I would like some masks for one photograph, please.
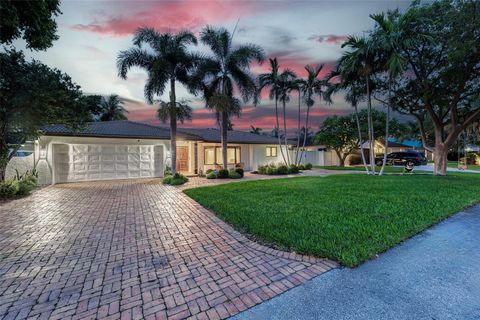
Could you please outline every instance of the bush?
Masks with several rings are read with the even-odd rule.
[[[206,173],[207,175],[215,171],[212,169],[208,169],[207,171],[206,169]]]
[[[310,163],[306,163],[304,166],[305,170],[311,170],[313,167],[314,166]]]
[[[16,196],[19,190],[19,184],[17,180],[13,179],[11,179],[0,182],[0,199],[7,199],[12,198]]]
[[[257,172],[260,174],[266,174],[267,168],[268,167],[264,165],[260,165],[258,168]]]
[[[174,174],[176,175],[169,175],[165,177],[164,178],[162,182],[163,184],[174,185],[180,185],[186,183],[188,180],[188,178],[183,175],[179,173]]]
[[[208,179],[216,179],[217,177],[217,176],[213,171],[209,173],[208,173],[206,177]]]
[[[266,170],[266,174],[269,175],[276,175],[277,173],[277,168],[273,166],[267,166]]]
[[[170,176],[172,175],[172,171],[170,166],[166,166],[164,172],[164,176],[167,177],[165,176]]]
[[[306,170],[304,165],[303,164],[299,164],[301,165],[298,165],[298,169],[301,170]]]
[[[234,179],[239,179],[243,177],[237,172],[233,170],[229,172],[229,178]]]
[[[288,174],[289,172],[289,170],[287,166],[285,165],[279,165],[277,169],[277,170],[276,174],[285,175],[283,174]]]
[[[352,154],[350,155],[349,155],[347,159],[348,159],[348,164],[353,166],[354,165],[359,165],[363,163],[362,159],[361,154]]]
[[[18,181],[18,190],[17,194],[20,195],[25,195],[29,193],[36,188],[38,184],[38,180],[35,174],[27,171],[27,173],[22,177]]]
[[[224,179],[229,177],[229,171],[226,169],[222,169],[218,171],[217,177],[220,179]]]
[[[299,171],[299,167],[294,164],[291,164],[289,168],[288,173],[290,173],[294,174],[299,173],[300,169]]]
[[[234,171],[239,174],[243,179],[244,176],[244,169],[242,168],[235,168],[235,169]]]

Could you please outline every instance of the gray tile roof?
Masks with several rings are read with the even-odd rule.
[[[88,137],[101,137],[124,138],[162,139],[170,139],[170,133],[169,129],[151,125],[126,120],[124,121],[90,122],[86,124],[85,128],[75,133],[64,125],[60,124],[50,125],[43,128],[44,133],[47,135],[75,136]],[[196,137],[180,134],[179,137],[187,139],[193,139]]]
[[[233,130],[227,132],[227,141],[230,143],[237,143],[260,144],[278,144],[278,138],[273,137],[265,135],[256,134],[248,132],[242,131]],[[220,130],[216,128],[180,128],[178,132],[183,132],[190,135],[194,135],[199,137],[201,141],[210,142],[215,142],[219,143],[221,140],[220,134]]]
[[[156,126],[125,120],[121,121],[93,122],[89,123],[80,131],[74,132],[64,125],[60,124],[50,125],[43,128],[45,135],[56,136],[104,137],[119,138],[167,139],[170,139],[170,132],[169,128]],[[219,129],[213,128],[177,128],[177,135],[178,139],[205,141],[206,142],[220,142],[220,133]],[[228,142],[233,143],[266,144],[274,144],[278,143],[277,138],[264,135],[260,135],[242,131],[228,131]]]

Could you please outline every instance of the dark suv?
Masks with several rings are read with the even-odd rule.
[[[407,165],[406,164],[418,166],[427,164],[427,159],[422,153],[409,151],[411,152],[394,152],[387,155],[386,165],[390,165]],[[376,157],[375,160],[376,165],[380,166],[383,162],[383,157]]]

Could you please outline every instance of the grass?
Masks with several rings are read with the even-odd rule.
[[[365,168],[362,166],[352,166],[348,167],[332,166],[315,166],[315,168],[329,170],[353,171],[360,171],[364,172]],[[385,173],[400,173],[404,172],[404,168],[402,167],[398,167],[386,166],[385,169]],[[381,166],[376,166],[376,170],[377,174],[381,170]],[[369,168],[370,171],[370,165],[368,168]]]
[[[480,165],[467,165],[467,169],[470,170],[475,170],[480,171]],[[454,168],[458,168],[458,164],[457,162],[453,162],[449,161],[447,164],[447,167]]]
[[[239,230],[265,242],[300,253],[331,258],[347,266],[354,267],[460,210],[480,201],[480,174],[459,173],[441,177],[426,175],[392,175],[377,177],[355,174],[252,181],[191,189],[183,191],[204,206],[212,210],[225,221]]]

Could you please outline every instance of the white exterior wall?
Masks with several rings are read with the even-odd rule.
[[[266,144],[254,144],[256,145],[251,145],[252,153],[250,165],[250,170],[257,170],[259,165],[264,165],[272,163],[278,164],[284,162],[280,148],[278,145]],[[277,157],[266,157],[266,147],[277,147]],[[286,152],[289,152],[290,159],[294,159],[294,154],[292,151],[288,151],[283,145],[282,147],[285,157],[287,156]]]
[[[55,176],[53,147],[57,144],[86,144],[109,145],[136,145],[140,146],[144,145],[155,146],[163,146],[164,156],[163,163],[165,164],[169,162],[170,158],[170,144],[168,140],[150,139],[138,139],[108,138],[86,137],[54,136],[43,136],[35,142],[35,158],[36,168],[39,174],[39,184],[45,185],[48,184],[54,184],[56,181]]]

